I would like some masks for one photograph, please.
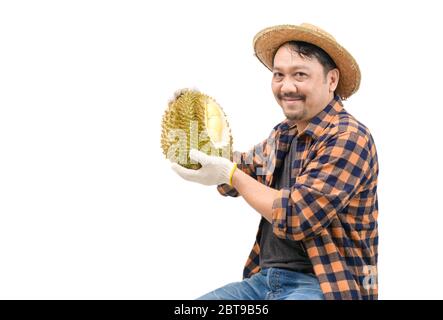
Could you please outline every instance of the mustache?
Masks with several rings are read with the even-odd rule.
[[[277,95],[279,99],[296,99],[305,100],[306,98],[306,96],[304,95],[290,92],[290,93],[279,94]]]

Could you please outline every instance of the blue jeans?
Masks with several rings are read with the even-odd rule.
[[[222,287],[200,297],[196,300],[323,300],[324,298],[318,281],[315,275],[302,273],[278,268],[266,268],[251,277],[239,282],[235,282]]]

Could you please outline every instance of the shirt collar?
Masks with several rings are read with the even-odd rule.
[[[326,106],[323,110],[310,120],[308,124],[302,132],[298,133],[299,136],[308,135],[315,139],[319,138],[331,121],[333,117],[343,109],[343,105],[341,99],[338,95],[334,95],[334,97]],[[288,127],[289,128],[296,126],[294,122],[286,119]]]

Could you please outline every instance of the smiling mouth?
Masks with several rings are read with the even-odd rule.
[[[303,101],[304,99],[299,98],[301,99],[289,99],[285,98],[287,99],[280,99],[283,101],[288,102]]]

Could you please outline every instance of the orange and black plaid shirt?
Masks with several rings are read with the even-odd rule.
[[[312,120],[302,132],[298,132],[295,124],[287,119],[275,127],[268,138],[248,152],[242,153],[234,152],[234,160],[240,169],[260,182],[268,186],[273,187],[274,173],[282,164],[293,139],[297,139],[296,152],[291,172],[291,188],[281,189],[273,204],[272,220],[273,232],[278,237],[302,242],[313,265],[314,271],[320,283],[325,299],[378,299],[377,277],[378,235],[377,219],[378,215],[377,188],[378,164],[376,150],[373,139],[368,129],[345,110],[339,96],[335,96],[333,100]],[[261,228],[260,224],[255,243],[244,268],[243,276],[246,278],[260,271],[259,261]],[[238,192],[227,184],[218,186],[219,192],[226,196],[239,196]]]

